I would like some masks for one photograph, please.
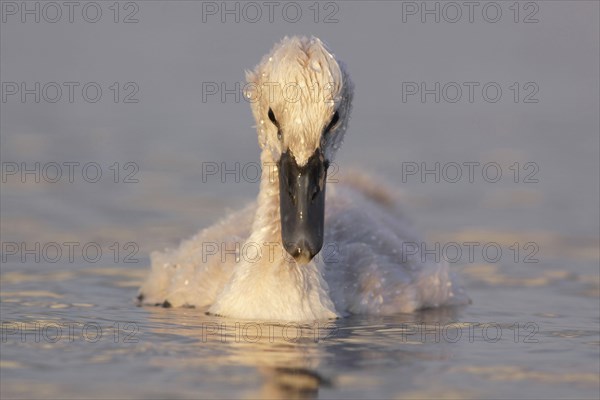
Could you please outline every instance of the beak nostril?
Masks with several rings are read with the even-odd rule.
[[[320,192],[319,188],[317,187],[319,186],[315,186],[312,192],[311,199],[313,201],[315,200],[317,196]]]

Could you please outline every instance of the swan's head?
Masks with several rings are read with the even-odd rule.
[[[343,66],[318,38],[286,37],[267,54],[253,72],[247,72],[246,98],[251,102],[253,114],[256,120],[259,142],[264,151],[269,151],[278,165],[282,242],[287,251],[300,263],[307,263],[319,252],[323,244],[325,185],[327,170],[343,140],[349,118],[353,94],[353,85]]]

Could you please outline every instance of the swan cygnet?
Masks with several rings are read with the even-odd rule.
[[[226,317],[258,320],[313,321],[359,314],[387,315],[438,306],[467,304],[470,300],[451,275],[446,262],[437,263],[421,257],[422,253],[414,250],[421,242],[399,210],[397,196],[393,190],[360,172],[349,173],[326,187],[328,168],[341,144],[348,124],[353,96],[353,85],[344,66],[318,38],[286,37],[265,56],[255,70],[247,73],[246,95],[250,101],[257,128],[262,164],[260,191],[255,203],[231,215],[180,244],[178,248],[152,253],[152,269],[138,296],[140,303],[169,307],[190,306],[207,309],[208,313]],[[291,100],[289,91],[292,86],[296,93]]]

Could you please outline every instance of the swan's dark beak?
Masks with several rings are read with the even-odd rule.
[[[280,209],[282,241],[287,252],[300,264],[306,264],[322,249],[324,233],[325,187],[327,168],[327,164],[320,149],[317,149],[304,166],[299,167],[293,155],[289,150],[281,156],[278,167],[279,171]]]

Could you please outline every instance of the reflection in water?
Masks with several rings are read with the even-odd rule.
[[[409,366],[416,361],[444,360],[448,358],[447,343],[438,340],[424,341],[416,332],[423,328],[433,333],[436,326],[451,323],[459,318],[460,308],[440,308],[392,317],[352,317],[344,319],[316,322],[312,324],[276,323],[262,321],[238,320],[206,315],[203,310],[189,309],[168,309],[148,307],[150,323],[145,334],[175,337],[171,344],[175,353],[185,353],[185,358],[177,358],[175,365],[161,365],[165,368],[196,368],[200,366],[213,365],[225,371],[235,367],[251,367],[260,379],[259,388],[245,395],[249,398],[280,398],[303,399],[317,398],[321,389],[336,389],[339,383],[348,380],[347,376],[372,368]],[[397,378],[410,383],[417,372],[406,369],[407,373]]]

